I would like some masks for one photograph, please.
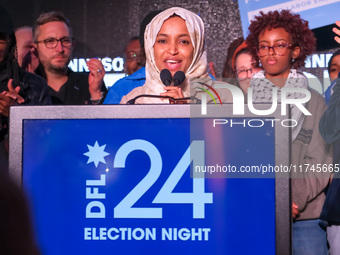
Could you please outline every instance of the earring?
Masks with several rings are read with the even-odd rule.
[[[292,58],[292,63],[296,62],[295,61],[295,58]]]

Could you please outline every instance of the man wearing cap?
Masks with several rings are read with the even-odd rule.
[[[48,93],[48,87],[45,81],[40,77],[34,74],[23,71],[19,66],[16,56],[16,42],[12,20],[8,12],[4,7],[0,5],[0,171],[7,170],[8,161],[7,148],[8,120],[10,106],[21,104],[26,105],[41,105],[50,104],[51,100]]]
[[[104,68],[100,60],[92,58],[87,63],[90,74],[76,73],[69,69],[68,65],[70,61],[75,44],[72,34],[72,30],[66,17],[60,12],[53,11],[41,14],[36,21],[33,28],[34,46],[37,51],[40,64],[35,72],[46,79],[53,104],[72,105],[97,104],[101,104],[104,100],[107,90],[103,81],[105,73]]]

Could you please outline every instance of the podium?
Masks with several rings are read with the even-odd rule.
[[[289,129],[276,120],[283,118],[277,110],[269,116],[259,117],[246,111],[242,116],[232,115],[232,105],[208,106],[208,115],[202,115],[200,106],[178,105],[139,105],[117,106],[54,106],[12,107],[10,123],[10,174],[20,183],[27,194],[32,211],[37,238],[42,254],[50,255],[63,254],[248,254],[290,254],[291,240],[291,208],[289,198],[289,180],[282,167],[289,165]]]

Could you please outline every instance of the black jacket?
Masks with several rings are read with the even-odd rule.
[[[82,73],[74,72],[69,68],[67,73],[68,79],[66,83],[61,87],[59,92],[54,91],[53,89],[49,87],[49,92],[52,99],[52,105],[87,105],[92,104],[91,99],[90,101],[91,96],[89,92],[89,86],[88,81],[89,73]],[[102,89],[103,97],[100,103],[104,101],[105,96],[107,92],[107,88],[103,82]],[[37,74],[45,77],[42,66],[39,66],[36,71]]]
[[[21,71],[20,80],[20,90],[19,95],[23,97],[26,101],[21,105],[51,105],[51,100],[48,91],[48,86],[45,80],[38,76],[34,74],[25,71]],[[0,71],[0,93],[8,90],[8,82],[10,78],[8,74],[6,69]]]
[[[34,74],[23,71],[21,71],[20,80],[20,90],[19,95],[23,97],[25,101],[20,105],[51,105],[51,99],[48,92],[48,86],[45,80],[38,76]],[[7,67],[0,70],[0,93],[4,91],[8,91],[8,82],[10,78]],[[4,116],[0,115],[1,119],[0,124],[0,141],[4,140],[4,136],[8,133],[8,118]]]
[[[340,72],[336,83],[333,88],[334,92],[331,97],[328,109],[323,116],[320,121],[320,125],[319,126],[321,134],[327,143],[338,143],[333,146],[339,146],[340,136],[340,107],[339,109],[340,101]],[[327,221],[329,225],[340,225],[340,162],[334,162],[338,164],[333,166],[334,172],[334,176],[332,181],[329,187],[324,205],[320,217],[320,219]]]

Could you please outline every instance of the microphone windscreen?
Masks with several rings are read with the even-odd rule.
[[[167,69],[163,69],[160,73],[160,78],[162,82],[165,86],[169,86],[170,85],[172,81],[172,77],[171,72]]]
[[[177,71],[174,75],[173,79],[174,83],[174,86],[178,86],[183,83],[183,82],[185,78],[185,73],[181,71]]]

